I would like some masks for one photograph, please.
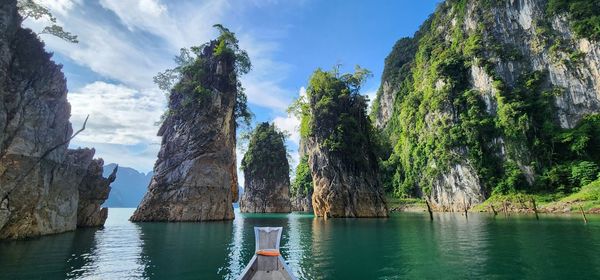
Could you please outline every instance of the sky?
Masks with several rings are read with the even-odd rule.
[[[42,34],[47,50],[54,53],[54,60],[62,65],[69,88],[68,99],[71,104],[71,121],[75,130],[79,129],[89,113],[86,129],[71,142],[70,147],[95,147],[97,157],[102,157],[106,163],[116,163],[145,172],[152,171],[160,145],[157,122],[166,107],[166,96],[153,83],[152,77],[163,70],[174,66],[173,58],[180,48],[203,44],[219,35],[212,25],[219,22],[237,34],[241,48],[248,52],[253,65],[252,72],[240,78],[247,94],[250,108],[255,116],[253,123],[268,121],[290,134],[287,147],[292,159],[291,167],[298,163],[299,121],[286,113],[287,106],[305,90],[310,76],[317,68],[330,69],[337,64],[342,64],[342,72],[352,71],[356,64],[372,71],[374,75],[363,87],[362,92],[373,99],[378,88],[385,59],[398,39],[413,35],[420,25],[434,10],[439,0],[299,0],[295,1],[263,0],[35,0],[50,9],[65,29],[79,36],[80,43],[73,44]],[[46,25],[44,21],[27,20],[24,25],[38,32]],[[238,148],[238,164],[244,152]]]

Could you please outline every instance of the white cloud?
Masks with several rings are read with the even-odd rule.
[[[37,0],[38,3],[45,7],[46,7],[51,10],[52,13],[57,14],[65,15],[76,5],[80,4],[81,0]]]
[[[241,166],[241,162],[243,158],[245,151],[244,151],[238,146],[236,150],[236,157],[238,170],[237,171],[238,181],[238,185],[242,187],[243,188],[244,187],[245,179],[243,172],[240,167]]]
[[[241,79],[247,95],[249,103],[274,110],[280,112],[285,112],[291,101],[288,97],[290,92],[280,87],[277,83],[266,80],[260,80],[250,77],[245,77]]]
[[[275,111],[282,112],[286,111],[293,95],[293,91],[282,88],[280,84],[287,74],[290,68],[287,64],[276,61],[271,56],[279,50],[278,44],[266,41],[260,41],[248,35],[242,35],[240,38],[240,48],[247,51],[253,66],[252,71],[241,79],[242,83],[246,90],[248,101],[252,104],[271,109]]]
[[[216,32],[212,24],[233,20],[231,15],[242,10],[246,2],[234,0],[180,1],[150,0],[99,0],[100,9],[86,0],[40,0],[53,11],[61,25],[68,31],[79,36],[80,44],[71,44],[52,36],[44,36],[48,50],[58,53],[67,58],[69,63],[74,63],[90,70],[101,77],[84,75],[66,78],[79,84],[88,84],[82,88],[73,90],[68,94],[72,107],[72,122],[75,130],[80,127],[86,115],[91,114],[87,128],[72,144],[97,148],[97,155],[105,158],[108,163],[113,161],[137,168],[148,168],[148,160],[156,155],[159,139],[155,135],[158,128],[154,125],[164,110],[165,98],[156,89],[151,78],[157,73],[173,66],[173,56],[178,53],[179,48],[202,44],[215,37]],[[256,30],[238,24],[238,28],[232,28],[240,40],[241,48],[247,50],[253,65],[252,71],[241,79],[250,103],[270,110],[276,115],[283,115],[294,94],[294,90],[289,90],[282,86],[291,66],[274,59],[280,47],[271,38],[265,39],[261,30]],[[294,126],[294,120],[282,118],[277,122],[287,130]],[[28,21],[24,24],[35,30],[42,30],[44,22]],[[294,140],[299,139],[297,132],[290,130]],[[280,4],[276,2],[260,2],[261,5]],[[150,151],[140,154],[139,147]]]
[[[157,143],[159,139],[156,135],[158,128],[155,124],[164,110],[165,96],[156,90],[140,91],[122,85],[118,85],[101,82],[95,82],[67,95],[72,107],[71,118],[75,131],[81,126],[85,118],[89,114],[89,118],[86,129],[76,138],[80,141],[89,143],[135,145],[142,143]]]
[[[204,1],[201,3],[189,3],[181,1],[171,11],[161,0],[100,0],[100,4],[106,9],[116,14],[123,24],[131,31],[144,31],[162,38],[169,45],[171,50],[176,50],[180,48],[203,43],[209,40],[215,31],[211,26],[216,23],[221,21],[230,6],[227,1],[221,0]]]
[[[283,131],[284,131],[290,134],[289,140],[298,145],[300,140],[299,125],[300,127],[300,120],[294,116],[289,116],[285,117],[276,117],[273,121],[276,127]]]
[[[299,91],[299,96],[302,97],[307,97],[307,95],[306,88],[303,86],[302,86]]]

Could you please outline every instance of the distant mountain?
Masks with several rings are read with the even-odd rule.
[[[128,208],[133,208],[138,206],[142,199],[146,191],[153,174],[152,172],[145,174],[132,168],[120,166],[119,167],[116,180],[111,185],[112,189],[108,198],[103,206],[107,207]],[[112,163],[104,166],[104,177],[108,176],[117,164]]]

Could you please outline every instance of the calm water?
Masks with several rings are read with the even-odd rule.
[[[111,209],[104,230],[83,230],[26,241],[0,242],[0,279],[235,279],[252,255],[254,248],[253,226],[283,226],[282,253],[297,276],[302,279],[454,279],[476,278],[497,279],[575,279],[600,279],[600,217],[589,217],[591,223],[585,226],[578,216],[569,217],[543,216],[540,222],[529,216],[496,217],[473,214],[467,219],[459,214],[436,214],[434,222],[430,222],[425,214],[395,213],[388,219],[334,219],[326,221],[304,214],[274,215],[238,214],[233,222],[132,224],[127,221],[134,209]]]

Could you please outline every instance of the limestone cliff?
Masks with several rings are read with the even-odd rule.
[[[104,161],[101,159],[94,159],[88,166],[87,171],[79,187],[79,200],[77,214],[77,227],[95,227],[104,225],[108,215],[108,208],[102,208],[101,206],[108,198],[111,189],[110,184],[115,181],[118,168],[118,165],[115,166],[108,178],[103,178],[103,171]],[[93,157],[93,149],[91,153]]]
[[[94,224],[78,223],[78,209],[89,209],[90,213],[100,211],[99,206],[109,193],[108,183],[99,184],[88,180],[89,168],[93,161],[94,150],[85,149],[71,150],[66,149],[73,132],[69,121],[70,106],[67,100],[66,82],[60,67],[51,60],[51,55],[44,51],[44,46],[32,31],[21,28],[21,19],[17,12],[15,0],[0,3],[0,239],[9,238],[22,238],[73,230],[79,225],[101,226],[107,213],[103,210],[104,219],[96,218]],[[96,192],[101,193],[92,207],[86,199],[81,201],[79,196],[96,196]]]
[[[309,131],[303,131],[306,142],[308,158],[313,184],[312,204],[315,215],[326,217],[384,217],[388,215],[382,187],[378,174],[378,165],[371,130],[371,125],[366,113],[366,99],[359,94],[360,86],[364,81],[367,72],[358,67],[355,73],[340,75],[334,71],[328,73],[318,69],[312,76],[307,90],[308,104],[308,110],[303,117],[302,123],[309,123]]]
[[[161,147],[154,168],[154,174],[144,198],[131,218],[132,221],[194,221],[229,220],[234,218],[232,202],[237,201],[238,192],[235,151],[236,147],[236,126],[235,111],[238,92],[234,59],[219,48],[220,42],[215,39],[198,50],[198,56],[182,74],[182,78],[172,90],[169,97],[169,110],[157,134],[162,137]]]
[[[285,135],[276,129],[274,125],[265,122],[258,125],[252,133],[248,146],[248,149],[242,160],[242,167],[245,179],[244,186],[244,193],[240,201],[240,208],[241,212],[255,213],[286,213],[291,212],[289,166],[285,144]]]
[[[494,191],[503,192],[525,189],[540,189],[552,184],[549,173],[556,172],[558,164],[568,161],[593,160],[594,156],[589,154],[564,154],[568,140],[560,137],[560,133],[568,133],[589,116],[600,112],[600,44],[592,38],[573,32],[575,17],[566,10],[551,11],[560,3],[569,6],[569,1],[506,0],[502,1],[449,0],[440,4],[435,13],[423,25],[413,40],[401,39],[387,59],[380,92],[374,106],[376,123],[387,132],[396,148],[386,165],[396,166],[394,190],[409,195],[427,195],[435,207],[446,210],[460,210],[481,202]],[[587,4],[586,13],[599,15],[600,6],[596,1],[575,1]],[[590,140],[585,149],[592,152],[594,140]]]

